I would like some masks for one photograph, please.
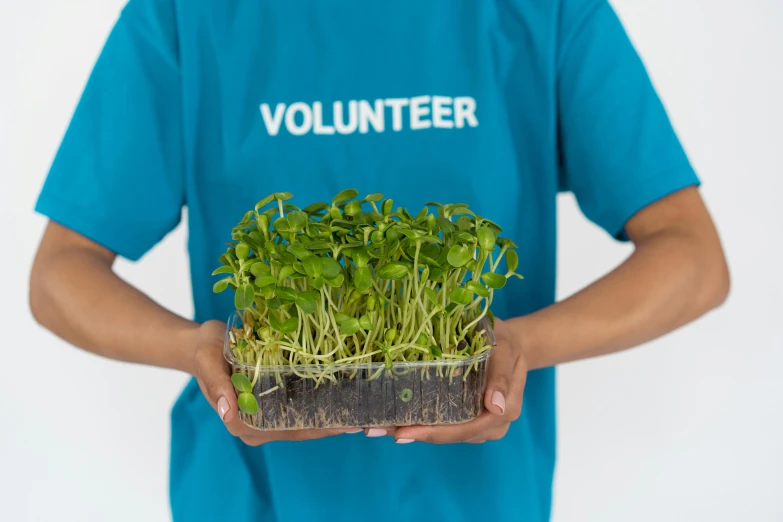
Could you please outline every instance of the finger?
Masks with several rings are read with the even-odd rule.
[[[373,427],[371,428],[365,428],[365,435],[372,438],[388,436],[394,436],[396,432],[397,428],[395,427]]]
[[[254,446],[279,441],[303,441],[317,439],[339,435],[355,433],[360,433],[364,430],[348,429],[329,429],[325,430],[313,429],[307,429],[305,430],[268,431],[252,430],[258,433],[240,437],[242,441],[249,445]]]
[[[230,377],[228,364],[223,357],[221,346],[217,343],[215,347],[210,346],[199,349],[196,355],[198,372],[198,382],[203,393],[208,401],[232,434],[239,436],[240,428],[245,425],[239,420],[236,393]]]
[[[462,424],[435,426],[410,426],[397,428],[394,436],[397,443],[416,442],[423,442],[435,444],[448,444],[484,438],[496,428],[506,423],[495,415],[484,410],[476,419]]]
[[[506,436],[511,423],[503,423],[503,424],[493,429],[491,429],[487,432],[481,434],[478,438],[469,440],[466,442],[476,444],[482,444],[486,442],[496,441],[501,439]]]
[[[484,399],[484,407],[493,414],[501,416],[505,414],[509,406],[508,401],[514,402],[510,395],[511,388],[518,356],[511,347],[510,343],[499,340],[495,353],[489,357],[487,372],[487,386]]]

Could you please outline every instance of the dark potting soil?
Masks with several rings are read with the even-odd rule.
[[[468,421],[477,416],[483,407],[483,390],[486,379],[486,359],[469,369],[464,365],[442,365],[438,368],[410,368],[399,371],[395,369],[378,371],[367,368],[356,370],[339,370],[318,382],[314,379],[301,377],[291,372],[266,373],[259,376],[253,391],[260,405],[257,415],[241,414],[241,418],[245,423],[264,430],[276,430],[345,427],[398,426],[424,424],[450,424]]]

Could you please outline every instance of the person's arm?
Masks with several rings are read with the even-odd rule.
[[[644,343],[682,326],[721,304],[729,292],[729,274],[718,235],[696,188],[688,188],[653,203],[629,220],[626,229],[636,248],[633,254],[618,268],[570,298],[529,315],[496,323],[498,346],[490,361],[487,389],[484,402],[486,409],[478,418],[468,423],[452,426],[390,428],[387,432],[399,442],[417,441],[434,443],[481,442],[503,438],[511,424],[520,414],[527,371],[570,361],[612,353]]]
[[[717,232],[696,188],[687,188],[642,210],[627,223],[626,231],[636,247],[634,253],[618,268],[570,298],[528,316],[513,319],[507,322],[512,335],[517,338],[531,370],[585,358],[607,354],[642,344],[688,323],[724,302],[729,290],[729,273]]]
[[[124,281],[113,272],[112,267],[116,255],[106,248],[55,222],[50,222],[46,229],[33,265],[30,282],[30,307],[34,317],[40,324],[70,343],[96,354],[118,360],[176,369],[191,373],[190,353],[197,337],[198,325],[170,312]]]
[[[42,325],[70,343],[93,353],[113,359],[181,370],[195,376],[207,399],[225,423],[230,433],[253,446],[277,440],[303,440],[339,434],[354,430],[316,430],[270,433],[250,428],[239,420],[235,391],[229,377],[229,368],[223,356],[223,338],[226,325],[218,321],[210,321],[200,325],[173,314],[118,277],[112,270],[115,253],[56,222],[49,222],[35,259],[30,278],[30,306],[34,317]]]

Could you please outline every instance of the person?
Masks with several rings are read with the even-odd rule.
[[[31,272],[31,309],[38,322],[74,345],[109,358],[181,370],[193,376],[172,410],[170,506],[175,521],[294,520],[549,520],[555,458],[555,365],[630,348],[684,325],[722,303],[729,291],[729,276],[718,235],[699,193],[699,182],[639,56],[607,0],[469,0],[463,1],[210,2],[203,0],[129,0],[105,44],[38,198],[36,210],[50,219]],[[381,192],[410,209],[429,201],[462,202],[504,227],[504,235],[519,244],[519,267],[526,280],[508,284],[494,302],[499,347],[491,359],[484,410],[476,420],[459,425],[374,428],[360,435],[347,430],[256,431],[241,423],[222,349],[225,321],[234,307],[230,292],[213,295],[211,274],[234,225],[257,200],[274,191],[291,191],[298,202],[323,201],[349,186],[365,194]],[[555,303],[556,197],[563,191],[573,192],[585,216],[620,241],[632,241],[635,251],[621,266],[568,299]],[[137,261],[179,223],[186,206],[195,320],[175,316],[117,277],[111,269],[116,255]]]

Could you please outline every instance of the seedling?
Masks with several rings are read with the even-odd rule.
[[[237,371],[232,378],[246,422],[268,429],[372,424],[371,405],[360,404],[363,391],[369,397],[393,398],[412,407],[408,420],[413,423],[433,423],[455,421],[449,415],[435,414],[433,422],[426,418],[426,381],[441,380],[448,398],[453,381],[460,381],[461,408],[480,411],[481,373],[492,346],[490,308],[495,291],[504,287],[510,278],[517,277],[518,259],[513,241],[500,237],[501,227],[474,213],[464,204],[429,203],[414,216],[379,193],[357,200],[358,192],[349,188],[336,195],[330,203],[314,203],[302,209],[290,204],[291,193],[273,193],[258,202],[232,231],[232,240],[213,275],[226,275],[214,284],[215,293],[233,288],[236,313],[227,335],[227,357]],[[316,407],[320,396],[328,398],[330,407]],[[465,391],[471,378],[478,390]],[[298,392],[301,406],[292,402]]]

